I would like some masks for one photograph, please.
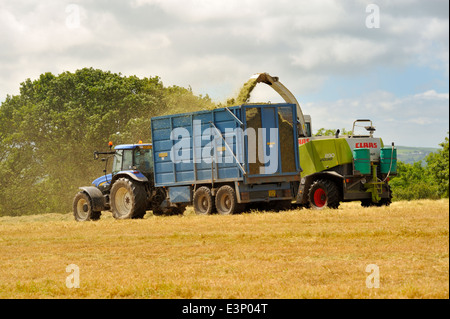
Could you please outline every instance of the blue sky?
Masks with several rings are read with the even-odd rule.
[[[279,78],[297,98],[301,105],[304,113],[312,115],[313,131],[322,127],[332,129],[343,128],[350,129],[355,118],[371,118],[377,128],[376,135],[382,137],[385,143],[408,146],[438,147],[449,131],[449,2],[445,0],[397,0],[393,1],[345,0],[340,1],[326,0],[309,1],[303,0],[228,0],[224,1],[188,0],[139,0],[117,1],[98,0],[44,1],[17,0],[0,2],[0,102],[8,95],[18,94],[20,83],[29,78],[34,79],[44,72],[61,73],[87,67],[93,67],[126,75],[159,76],[165,85],[191,86],[195,93],[209,96],[217,102],[221,102],[234,95],[253,73],[266,72]],[[259,84],[252,95],[251,102],[282,101],[269,87]]]

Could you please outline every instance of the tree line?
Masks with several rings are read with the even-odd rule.
[[[93,150],[106,150],[109,140],[115,144],[145,142],[150,140],[150,118],[154,116],[213,108],[214,104],[208,96],[195,96],[192,90],[177,86],[165,87],[159,77],[139,78],[135,76],[126,76],[91,68],[84,68],[73,73],[65,72],[57,76],[50,73],[42,74],[36,81],[28,79],[20,84],[20,94],[6,97],[0,108],[0,182],[2,191],[0,193],[0,215],[17,215],[56,212],[66,212],[71,210],[72,200],[79,186],[87,185],[102,173],[104,163],[93,161]]]
[[[8,215],[13,216],[31,214],[56,212],[65,213],[71,210],[72,199],[79,186],[90,184],[92,180],[101,175],[104,163],[93,160],[93,150],[106,150],[109,140],[116,144],[150,141],[150,119],[154,116],[216,108],[218,106],[207,96],[195,95],[190,87],[164,86],[159,77],[145,77],[127,76],[91,68],[84,68],[73,72],[65,72],[58,75],[45,73],[35,80],[28,79],[20,84],[20,94],[12,96],[8,95],[0,108],[0,216]],[[429,198],[448,197],[448,137],[441,152],[429,156],[427,167],[399,163],[398,168],[399,174],[391,181],[398,199]],[[321,133],[328,133],[323,129]]]
[[[398,174],[391,180],[390,184],[393,191],[394,199],[408,200],[419,199],[436,199],[449,197],[449,138],[446,136],[444,141],[440,143],[441,149],[434,153],[430,153],[425,159],[426,165],[422,165],[421,161],[413,164],[398,162],[397,168]]]

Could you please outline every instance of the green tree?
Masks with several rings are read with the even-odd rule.
[[[425,167],[419,162],[412,164],[397,162],[397,176],[393,177],[390,183],[392,190],[394,200],[403,200],[426,199],[439,199],[439,192],[438,185],[436,184],[427,167]]]
[[[316,136],[335,136],[337,130],[335,129],[329,129],[321,128],[313,135]],[[347,131],[345,128],[341,128],[343,129],[340,129],[339,135],[347,135],[351,134],[351,131]]]
[[[436,153],[432,153],[427,156],[426,160],[429,171],[435,182],[438,186],[438,192],[441,197],[449,198],[449,138],[445,136],[445,140],[439,145],[443,148]]]
[[[91,68],[85,68],[73,72],[65,72],[56,76],[51,73],[45,73],[35,80],[26,79],[20,86],[20,94],[16,96],[8,96],[0,107],[0,187],[0,215],[16,215],[49,212],[66,212],[71,210],[72,199],[79,186],[88,184],[101,174],[104,163],[93,161],[93,150],[106,150],[108,141],[112,140],[116,144],[142,141],[150,141],[150,117],[171,113],[185,112],[214,107],[214,103],[208,97],[195,96],[191,90],[175,86],[168,88],[164,87],[159,77],[139,78],[135,76],[126,77],[118,74]]]

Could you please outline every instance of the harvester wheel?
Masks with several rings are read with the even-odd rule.
[[[380,200],[380,204],[385,206],[389,206],[392,202],[392,196],[393,198],[392,191],[390,185],[387,186],[388,192],[388,198],[383,198]]]
[[[193,203],[194,209],[196,214],[200,215],[204,215],[211,214],[213,210],[214,202],[209,188],[205,186],[202,186],[195,191],[193,199]]]
[[[227,215],[231,214],[238,213],[243,209],[243,205],[237,203],[237,200],[235,190],[230,185],[225,185],[220,187],[216,194],[215,201],[216,208],[218,213],[222,215]]]
[[[91,198],[84,192],[79,192],[75,197],[73,203],[73,209],[74,217],[76,221],[84,221],[97,220],[101,217],[101,212],[92,210]]]
[[[361,201],[361,206],[367,208],[367,207],[371,207],[375,205],[372,201],[371,199],[364,199],[362,200]]]
[[[147,197],[144,185],[126,178],[119,178],[112,186],[110,195],[111,201],[111,207],[114,218],[118,219],[143,218],[146,212],[147,202]]]
[[[386,198],[381,198],[378,203],[374,203],[371,199],[367,199],[361,200],[361,206],[364,207],[371,207],[375,206],[378,207],[385,206],[389,206],[392,202],[392,192],[390,186],[390,185],[387,186],[388,190],[388,197]]]
[[[322,209],[326,207],[336,209],[339,207],[340,202],[338,189],[335,183],[329,180],[316,180],[312,185],[309,190],[309,200],[311,208],[316,209]]]

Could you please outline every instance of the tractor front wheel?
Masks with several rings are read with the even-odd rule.
[[[74,217],[76,221],[84,221],[97,220],[101,217],[101,212],[92,210],[92,206],[91,199],[87,193],[83,192],[79,192],[75,197],[73,203],[73,209]]]

